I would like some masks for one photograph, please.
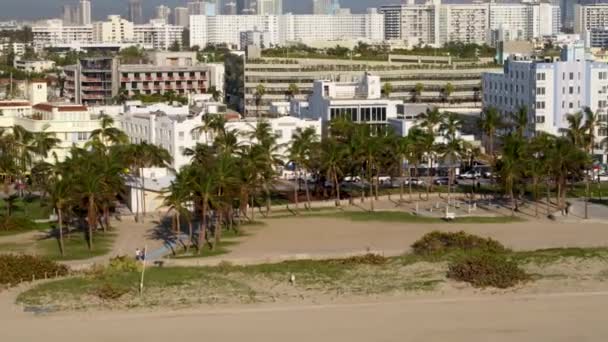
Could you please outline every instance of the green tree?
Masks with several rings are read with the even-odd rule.
[[[390,83],[386,83],[382,86],[382,90],[381,91],[384,96],[388,98],[389,98],[391,94],[393,91],[393,85]]]
[[[299,182],[303,178],[308,208],[310,208],[310,199],[308,183],[307,183],[312,156],[312,149],[318,140],[318,136],[315,129],[311,127],[305,129],[297,128],[293,136],[289,153],[290,159],[294,164],[295,177],[294,182],[294,197],[296,210],[297,214],[299,212],[298,201]],[[302,171],[304,171],[304,177],[302,177]]]
[[[258,84],[255,89],[254,97],[255,101],[256,109],[256,116],[260,116],[259,110],[262,100],[266,93],[266,88],[263,84]]]
[[[342,167],[346,153],[343,147],[335,139],[330,137],[322,142],[322,154],[321,159],[322,167],[325,171],[327,179],[332,183],[335,193],[335,204],[339,208],[341,199],[340,194],[340,184],[339,177],[341,177],[343,172]]]

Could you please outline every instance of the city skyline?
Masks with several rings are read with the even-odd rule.
[[[29,20],[44,19],[54,17],[61,17],[62,5],[78,5],[78,0],[46,0],[42,2],[38,0],[4,0],[5,4],[3,10],[0,14],[0,20]],[[105,19],[109,14],[118,14],[128,18],[128,0],[117,0],[97,1],[93,0],[91,3],[93,20]],[[341,7],[351,8],[353,12],[364,12],[367,7],[378,7],[383,5],[400,3],[400,0],[340,0]],[[143,13],[144,17],[149,18],[154,16],[154,10],[156,6],[165,5],[171,8],[186,6],[187,0],[143,0]],[[285,12],[291,12],[297,14],[310,12],[312,9],[312,1],[290,0],[284,0],[283,8]]]

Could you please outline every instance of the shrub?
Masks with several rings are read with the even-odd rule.
[[[451,263],[449,266],[447,277],[449,278],[470,283],[475,287],[483,288],[487,287],[508,288],[516,285],[520,282],[528,280],[529,276],[524,271],[518,267],[517,263],[508,259],[502,255],[485,253],[469,255]]]
[[[36,223],[29,219],[24,217],[6,216],[2,215],[4,216],[0,216],[0,230],[7,231],[15,231],[28,230],[32,229],[32,227],[36,226]]]
[[[111,258],[108,266],[107,271],[113,273],[125,273],[136,272],[140,270],[140,266],[138,262],[134,259],[126,256],[115,256],[117,257]]]
[[[415,254],[420,255],[426,255],[456,251],[480,250],[485,252],[494,253],[501,253],[508,250],[499,242],[490,238],[484,238],[474,235],[468,234],[464,232],[446,232],[434,231],[425,235],[413,244],[412,248]]]
[[[28,255],[0,255],[0,285],[6,285],[13,286],[23,281],[35,279],[51,278],[57,276],[65,276],[68,272],[68,268],[65,266],[48,259],[36,256]]]
[[[130,291],[126,288],[121,286],[117,286],[110,283],[105,283],[99,287],[95,291],[95,295],[103,300],[116,300],[120,298],[124,295]]]
[[[353,256],[345,259],[339,260],[339,264],[350,265],[382,265],[387,263],[388,260],[389,259],[381,255],[369,253],[364,255],[358,256]]]

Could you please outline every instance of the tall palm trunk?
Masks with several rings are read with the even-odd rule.
[[[404,187],[405,179],[404,181],[405,175],[405,171],[403,167],[401,167],[401,172],[400,177],[401,175],[400,190],[400,202],[403,202],[404,198]]]
[[[338,181],[337,172],[336,174],[335,169],[333,173],[334,183],[336,187],[336,206],[339,207],[340,207],[341,203],[339,202],[341,201],[340,194],[340,185]]]
[[[296,214],[299,214],[299,204],[298,200],[299,180],[299,173],[297,167],[296,169],[294,183],[294,196],[295,208]]]
[[[509,193],[511,201],[511,216],[514,216],[515,214],[515,198],[513,190],[513,184],[510,184],[509,189]]]
[[[145,186],[145,178],[143,175],[143,168],[141,172],[142,176],[141,178],[142,182],[142,189],[141,193],[142,199],[142,217],[141,215],[142,223],[146,222],[145,221],[146,211],[146,206],[145,191],[146,193]]]
[[[307,176],[305,178],[305,188],[307,204],[307,209],[310,210],[311,208],[311,201],[309,187]]]
[[[451,189],[452,179],[454,172],[452,168],[450,167],[448,171],[449,175],[448,176],[448,184],[447,191],[448,189],[447,198],[447,203],[448,207],[449,207],[451,200]]]
[[[191,246],[193,242],[193,227],[192,220],[190,216],[188,216],[188,225],[189,237],[188,244],[186,248],[186,251],[188,251]]]
[[[62,257],[65,256],[65,249],[64,245],[63,232],[62,209],[59,205],[57,208],[58,214],[58,220],[59,234],[59,238],[60,252]]]
[[[535,208],[535,217],[538,217],[539,213],[539,209],[538,190],[538,180],[535,176],[533,179],[534,196]]]
[[[95,204],[95,200],[94,195],[90,194],[88,200],[88,234],[89,250],[92,251],[93,249],[93,232],[96,225],[97,218]]]
[[[139,222],[140,214],[140,194],[138,193],[137,186],[135,188],[136,212],[135,215],[135,221],[138,222]],[[138,173],[141,178],[141,172],[139,168],[138,169]],[[140,189],[140,191],[143,191],[143,189]]]
[[[269,215],[271,211],[271,196],[270,189],[267,183],[266,185],[265,183],[264,187],[267,199],[266,200],[266,215]]]
[[[201,206],[201,219],[199,231],[198,242],[198,247],[197,245],[198,250],[197,252],[199,255],[203,247],[206,240],[207,222],[207,215],[208,207],[207,209],[208,197],[204,196],[202,205]]]
[[[180,215],[179,211],[176,211],[175,220],[176,218],[176,223],[175,232],[179,239],[179,235],[181,232],[181,224]]]

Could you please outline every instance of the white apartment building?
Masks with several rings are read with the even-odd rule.
[[[452,5],[444,5],[440,7],[439,32],[439,44],[442,45],[448,42],[457,42],[483,44],[488,42],[489,34],[489,13],[490,7],[486,4],[456,4]]]
[[[269,32],[265,31],[252,30],[248,31],[240,32],[240,40],[239,47],[244,50],[247,46],[255,46],[262,49],[270,46],[271,42],[271,37]]]
[[[138,43],[151,46],[153,49],[160,50],[166,50],[176,42],[182,47],[182,43],[184,27],[167,24],[163,19],[155,19],[144,25],[134,25],[134,40]]]
[[[203,47],[209,44],[226,43],[235,46],[240,46],[240,32],[256,30],[268,32],[270,37],[270,44],[276,45],[291,42],[311,43],[321,41],[359,40],[374,41],[383,41],[384,34],[383,16],[374,10],[370,10],[365,14],[317,15],[295,15],[291,14],[279,15],[226,15],[210,16],[198,15],[190,17],[190,45]]]
[[[41,73],[55,68],[55,62],[50,60],[25,60],[16,58],[13,63],[14,68],[29,73]]]
[[[257,15],[279,15],[283,14],[283,0],[257,0]]]
[[[188,27],[189,25],[189,17],[188,8],[184,7],[176,7],[173,12],[173,24],[177,26]]]
[[[46,132],[54,134],[60,141],[58,145],[50,151],[47,161],[54,162],[56,154],[58,161],[64,160],[69,155],[71,146],[84,147],[92,131],[100,128],[99,116],[90,114],[88,107],[69,103],[46,103],[46,96],[47,88],[45,82],[33,82],[28,85],[28,100],[0,101],[0,127],[9,128],[19,125],[29,132],[36,133]]]
[[[318,80],[314,82],[312,94],[307,101],[292,100],[291,111],[292,115],[297,117],[317,120],[321,119],[325,131],[332,119],[345,118],[354,122],[368,124],[374,126],[385,126],[390,118],[397,118],[397,106],[404,102],[382,98],[380,77],[371,75],[366,73],[360,82],[337,82],[326,80]]]
[[[608,26],[608,3],[598,3],[596,4],[584,4],[586,5],[576,4],[574,8],[574,33],[584,34],[587,31],[593,29],[602,29]]]
[[[57,44],[63,44],[75,42],[91,43],[93,40],[93,29],[92,25],[76,26],[67,26],[63,25],[63,21],[59,19],[47,20],[42,26],[36,26],[32,27],[33,41],[34,46],[37,50],[53,46]]]
[[[28,44],[22,43],[10,42],[6,41],[8,42],[0,42],[0,55],[3,54],[7,54],[12,52],[14,55],[19,56],[23,55]]]
[[[549,3],[490,3],[490,30],[492,30],[492,35],[489,42],[494,46],[498,41],[521,40],[530,40],[545,36],[558,34],[561,28],[560,15],[560,7]]]
[[[382,6],[380,11],[384,14],[385,30],[385,39],[403,41],[409,46],[424,44],[439,46],[451,41],[481,44],[485,43],[494,44],[498,41],[509,40],[528,40],[546,35],[558,34],[560,30],[560,10],[558,6],[547,3],[532,2],[526,3],[484,3],[462,4],[441,4],[440,0],[433,0],[423,3],[419,3],[410,0],[400,5]]]
[[[400,5],[382,6],[380,10],[384,15],[385,25],[385,40],[397,40],[405,42],[409,46],[414,46],[420,44],[436,45],[439,44],[440,13],[439,9],[441,5],[440,0],[429,1],[423,4],[417,4],[412,0],[408,0]]]
[[[165,148],[173,158],[172,168],[177,170],[190,163],[190,157],[183,155],[184,150],[195,147],[197,143],[209,144],[213,143],[213,136],[209,134],[201,134],[195,130],[202,125],[202,119],[204,115],[225,115],[226,109],[225,105],[211,102],[205,104],[201,111],[192,111],[187,107],[174,107],[163,104],[158,104],[151,107],[141,107],[127,108],[127,112],[117,118],[121,128],[129,137],[132,143],[147,142]],[[287,148],[297,128],[305,129],[312,126],[320,135],[321,131],[321,122],[317,120],[306,120],[288,116],[280,118],[268,120],[272,128],[273,133],[277,136],[277,143],[285,146],[279,152],[287,159]],[[227,121],[225,128],[229,131],[235,130],[239,132],[239,142],[243,144],[251,143],[247,133],[253,132],[257,124],[258,120],[244,120],[236,119]]]
[[[561,130],[568,127],[567,115],[582,111],[586,106],[599,114],[600,121],[606,123],[608,119],[608,64],[585,59],[584,48],[582,44],[568,46],[563,52],[560,61],[549,62],[532,60],[509,60],[505,65],[502,73],[484,73],[483,78],[483,102],[485,107],[495,107],[506,117],[509,113],[513,113],[522,107],[528,108],[529,116],[528,135],[538,131],[559,135]],[[599,141],[608,135],[606,128],[598,129],[597,135]],[[596,151],[596,154],[604,155],[603,151]]]
[[[383,15],[371,8],[364,14],[347,14],[325,15],[298,15],[288,14],[279,16],[279,43],[282,44],[289,42],[301,42],[305,44],[317,42],[340,41],[356,41],[361,40],[375,42],[380,42],[384,40],[384,24]]]
[[[134,41],[134,27],[133,23],[127,20],[123,19],[118,15],[109,15],[107,21],[103,22],[97,22],[93,23],[93,41],[98,42],[120,43],[121,42]]]
[[[90,25],[91,23],[91,2],[88,0],[80,0],[78,13],[79,15],[79,24],[82,25]]]

